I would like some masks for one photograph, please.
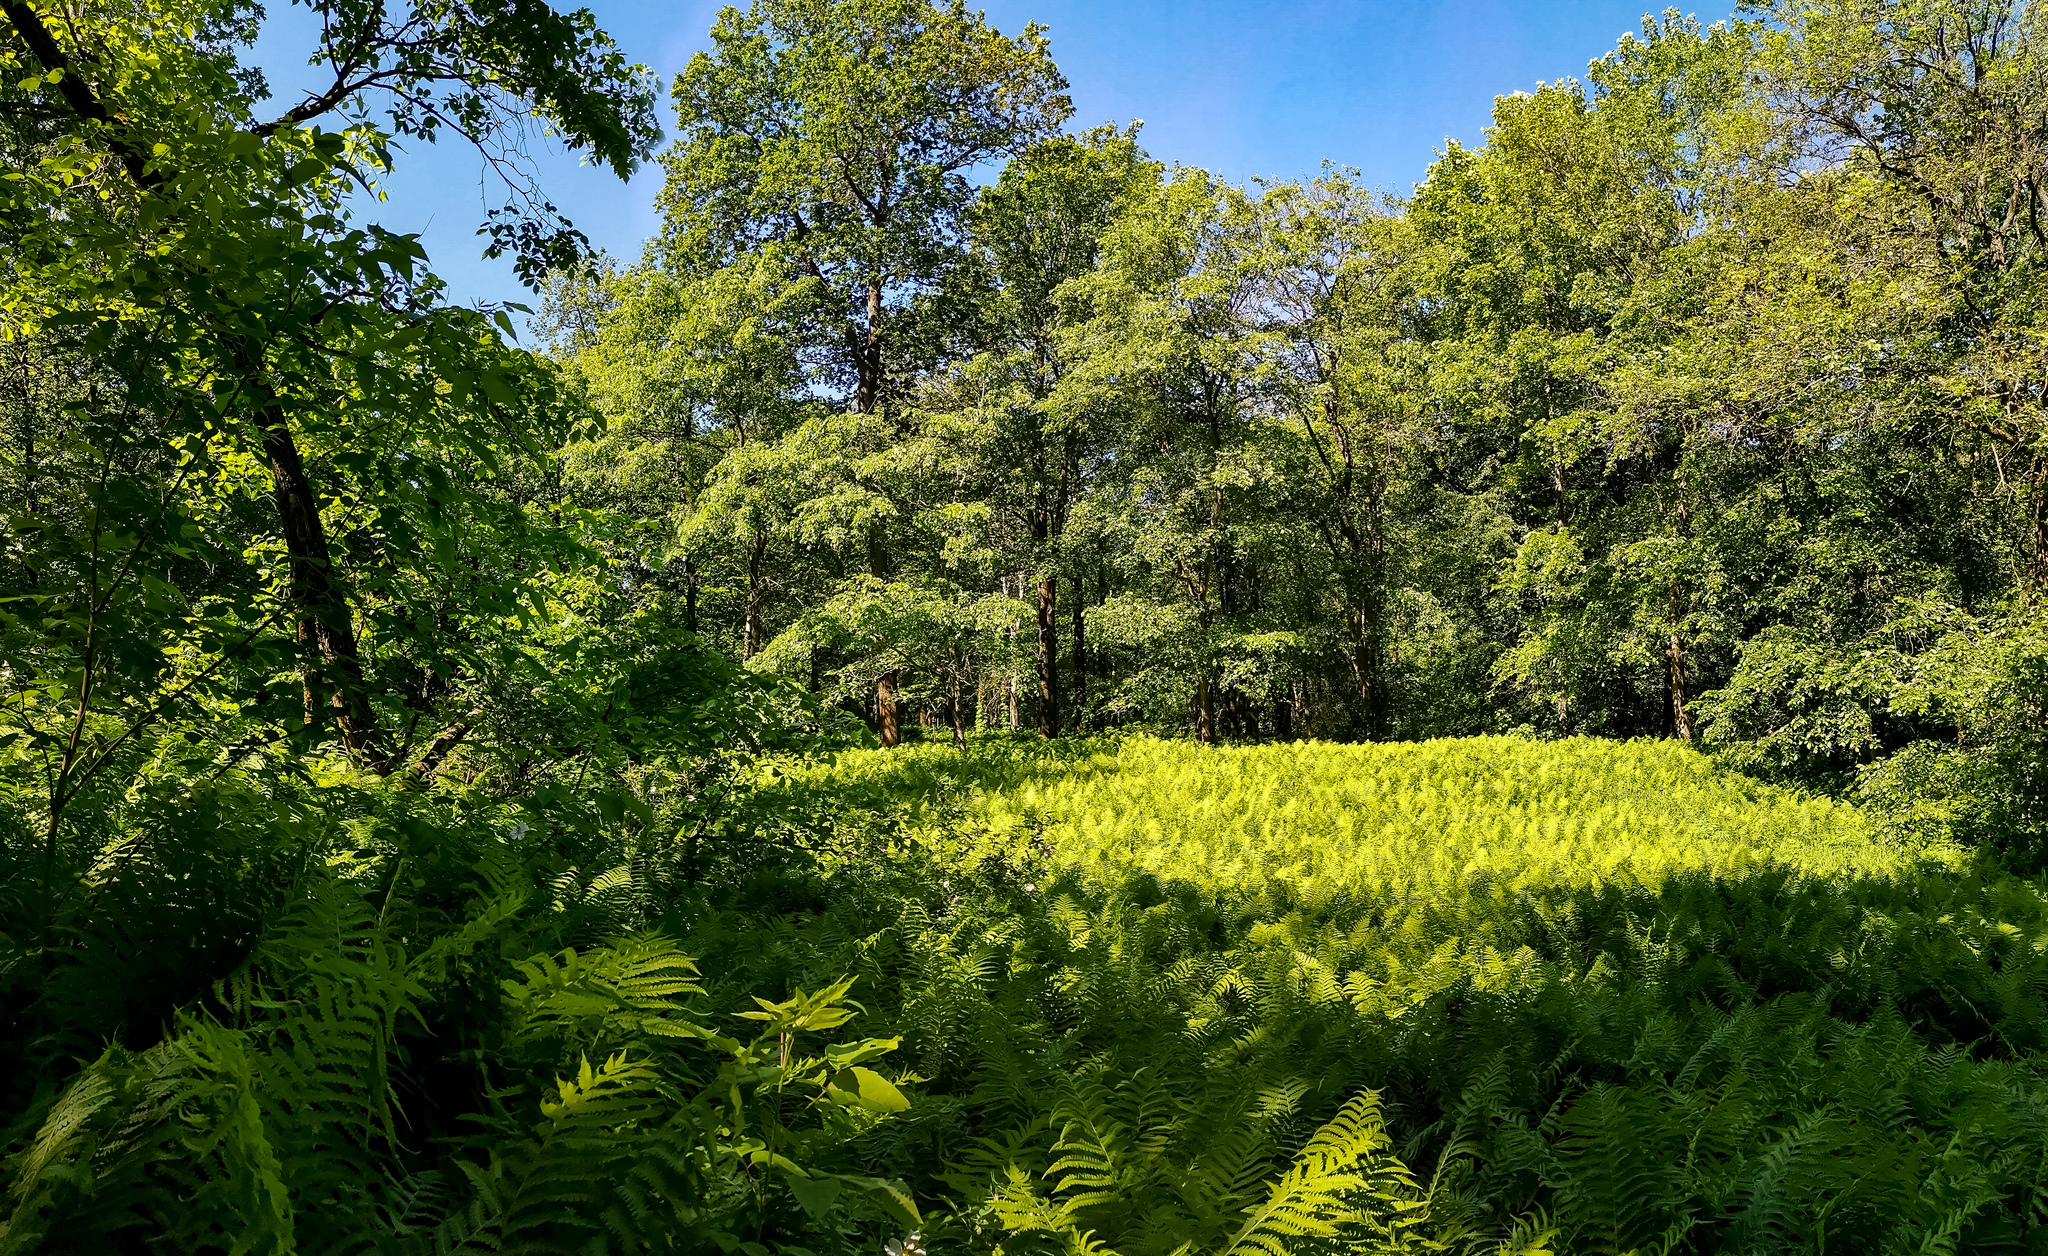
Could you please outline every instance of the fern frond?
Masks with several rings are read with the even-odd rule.
[[[1414,1181],[1407,1168],[1391,1155],[1377,1092],[1368,1090],[1355,1096],[1315,1133],[1263,1202],[1248,1210],[1248,1218],[1222,1249],[1225,1256],[1289,1256],[1289,1238],[1335,1239],[1353,1224],[1392,1228],[1403,1205],[1413,1205]]]

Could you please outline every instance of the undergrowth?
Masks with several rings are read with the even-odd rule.
[[[921,1077],[916,1104],[869,1140],[938,1213],[927,1243],[1008,1251],[1442,1250],[1476,1252],[2048,1250],[2047,894],[2039,882],[1976,867],[1960,850],[1895,842],[1854,809],[1749,782],[1675,745],[1482,740],[1402,746],[1285,746],[1224,750],[1138,739],[1054,751],[1000,744],[851,755],[789,771],[771,794],[844,796],[891,820],[866,861],[830,879],[765,880],[684,914],[685,945],[746,985],[803,980],[852,964]],[[1270,1242],[1235,1229],[1304,1178],[1329,1187],[1276,1222]],[[1363,1130],[1339,1164],[1304,1168],[1317,1136]]]
[[[1943,848],[1899,843],[1855,810],[1752,783],[1676,746],[1487,741],[1379,747],[1289,746],[1217,751],[1132,739],[1053,748],[996,740],[760,764],[719,792],[716,812],[595,805],[569,791],[509,802],[339,778],[196,795],[159,811],[79,892],[125,903],[117,932],[83,909],[40,951],[9,925],[10,1184],[0,1251],[871,1253],[917,1228],[929,1253],[1834,1252],[2048,1251],[2048,889]],[[178,872],[188,848],[216,860],[210,889]],[[199,988],[152,989],[153,973],[208,971]]]

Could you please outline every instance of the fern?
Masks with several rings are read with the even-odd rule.
[[[1353,1097],[1312,1136],[1263,1201],[1249,1210],[1243,1226],[1223,1245],[1224,1256],[1291,1256],[1291,1239],[1331,1240],[1364,1232],[1383,1239],[1401,1231],[1417,1203],[1415,1183],[1406,1166],[1392,1156],[1381,1115],[1379,1093],[1368,1091]]]

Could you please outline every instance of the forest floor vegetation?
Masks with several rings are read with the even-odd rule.
[[[828,799],[850,816],[836,873],[775,871],[679,914],[676,936],[735,989],[809,986],[851,971],[873,1017],[904,1037],[902,1082],[918,1099],[871,1138],[872,1151],[935,1212],[927,1242],[972,1249],[1145,1252],[1321,1249],[1470,1251],[2033,1250],[2043,1203],[2043,981],[2048,978],[2048,893],[2040,882],[1984,868],[1958,848],[1898,841],[1856,808],[1748,781],[1682,745],[1491,738],[1380,746],[1301,744],[1220,749],[1134,737],[1048,748],[1001,740],[817,759],[779,772],[762,797],[802,815]],[[1333,1123],[1355,1139],[1341,1156],[1315,1150]]]
[[[9,1191],[0,1250],[863,1252],[917,1230],[928,1252],[1070,1253],[2035,1251],[2048,1235],[2048,885],[1954,846],[1901,840],[1860,809],[1745,778],[1676,743],[1481,738],[1398,745],[1283,744],[1214,748],[1137,736],[1048,743],[990,734],[967,743],[747,756],[655,809],[627,797],[547,787],[515,802],[454,786],[406,791],[365,775],[242,777],[126,814],[129,832],[82,881],[51,947],[9,951]]]

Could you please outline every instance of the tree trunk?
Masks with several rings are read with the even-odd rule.
[[[1686,707],[1685,656],[1681,636],[1675,630],[1670,633],[1667,652],[1669,700],[1673,724],[1673,737],[1689,741],[1693,736]]]
[[[1211,677],[1205,673],[1198,682],[1196,697],[1196,719],[1198,739],[1204,744],[1214,744],[1216,738],[1214,688]]]
[[[750,659],[762,648],[761,589],[761,570],[767,543],[766,534],[756,533],[748,551],[748,579],[744,612],[742,651],[744,661]]]
[[[1037,645],[1040,688],[1038,722],[1041,736],[1049,739],[1057,736],[1060,730],[1056,615],[1057,577],[1042,575],[1037,588]]]
[[[694,635],[699,632],[698,607],[698,580],[693,558],[685,557],[682,564],[685,584],[685,630]]]
[[[882,674],[877,683],[876,692],[877,721],[881,743],[884,748],[895,748],[900,742],[896,696],[897,672],[893,669]]]
[[[1289,694],[1280,697],[1275,701],[1274,718],[1276,739],[1282,742],[1291,742],[1293,738],[1293,706],[1290,687]]]
[[[880,327],[882,292],[880,277],[871,277],[866,284],[866,324],[856,348],[856,409],[862,415],[872,415],[878,411],[883,363],[883,350]]]
[[[287,421],[274,399],[267,399],[261,413],[263,447],[273,474],[274,497],[288,558],[290,595],[296,612],[306,718],[309,726],[317,723],[325,710],[332,713],[350,755],[380,774],[388,775],[394,766],[381,743],[375,713],[368,696],[350,604],[334,581],[331,555],[317,503]],[[254,362],[239,362],[257,385]],[[236,358],[245,356],[238,345]]]
[[[1385,734],[1386,688],[1380,609],[1377,603],[1377,591],[1372,591],[1356,614],[1356,664],[1358,672],[1360,700],[1364,710],[1366,736],[1372,740],[1381,740]]]
[[[1085,596],[1085,587],[1081,579],[1077,576],[1071,614],[1073,645],[1073,690],[1072,699],[1075,733],[1084,732],[1087,696],[1087,658],[1083,603]]]
[[[963,707],[959,668],[956,663],[951,676],[949,713],[955,749],[964,749],[965,740]]]
[[[1013,669],[1007,680],[1008,712],[1008,726],[1013,732],[1021,725],[1021,707],[1019,686]],[[1004,631],[1008,649],[1007,653],[1014,669],[1017,641],[1021,626],[1018,620],[1014,618]],[[1001,577],[1001,588],[1005,598],[1011,595],[1008,576]],[[1024,578],[1021,573],[1018,578],[1016,596],[1021,599],[1024,591]]]
[[[1109,684],[1112,674],[1112,660],[1108,650],[1099,650],[1095,652],[1096,677],[1103,687],[1105,700],[1109,695]],[[1111,593],[1109,574],[1106,570],[1099,576],[1099,593],[1096,603],[1098,607],[1106,605]]]

